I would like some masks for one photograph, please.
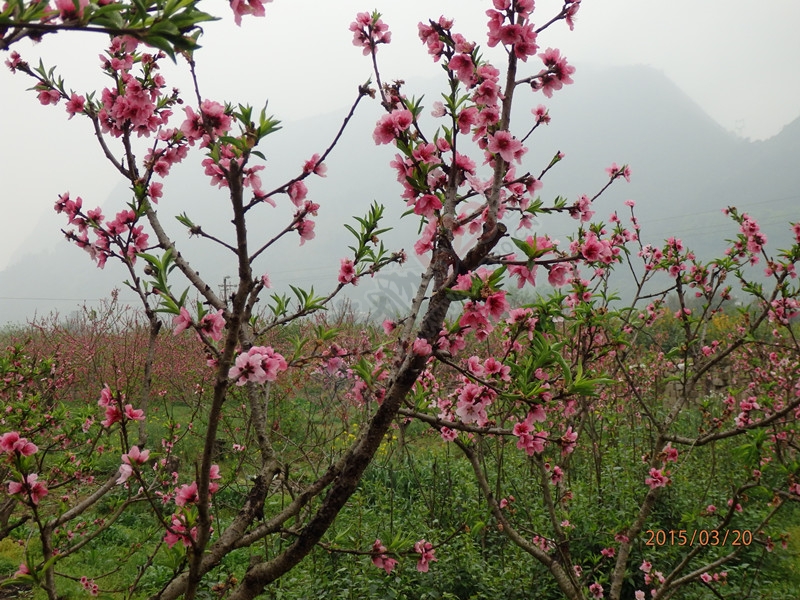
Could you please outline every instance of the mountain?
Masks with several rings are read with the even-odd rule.
[[[534,132],[522,168],[537,174],[559,149],[567,157],[545,176],[541,197],[547,200],[559,195],[572,199],[583,193],[591,196],[608,181],[604,169],[613,162],[632,166],[631,183],[617,182],[596,201],[597,218],[606,218],[615,210],[625,217],[625,200],[634,198],[645,241],[656,243],[669,236],[681,237],[703,257],[721,250],[724,239],[735,236],[737,227],[720,213],[725,206],[736,205],[758,218],[773,247],[785,247],[790,237],[786,222],[800,220],[796,209],[800,185],[800,119],[786,126],[778,135],[766,141],[748,142],[723,129],[660,72],[647,67],[582,68],[572,84],[547,101],[553,123]],[[417,223],[399,218],[405,208],[389,162],[397,151],[387,146],[374,147],[370,137],[381,108],[374,102],[358,112],[328,161],[328,178],[308,180],[309,198],[321,205],[315,238],[300,248],[298,236],[292,233],[265,254],[256,268],[269,273],[277,290],[286,290],[291,282],[323,292],[335,283],[340,258],[348,256],[352,237],[342,227],[354,215],[362,215],[373,201],[387,205],[387,222],[397,229],[388,236],[387,245],[394,250],[404,245],[410,260],[404,269],[393,269],[350,290],[356,311],[377,315],[394,313],[413,294],[414,276],[421,266],[412,249]],[[55,309],[67,314],[80,305],[81,301],[103,298],[126,277],[119,266],[110,262],[102,272],[95,268],[83,251],[63,241],[57,245],[23,253],[0,276],[0,323],[20,321]],[[263,175],[265,189],[271,189],[294,176],[313,152],[321,152],[334,137],[345,111],[288,124],[265,140],[263,150],[268,158]],[[159,212],[168,215],[185,212],[207,232],[224,236],[230,218],[225,211],[225,193],[209,185],[196,163],[178,166],[167,181]],[[198,256],[201,274],[218,285],[233,271],[222,268],[231,253],[192,237],[171,216],[163,220],[186,256]],[[266,207],[249,231],[263,230],[266,240],[292,213],[285,205],[275,209]],[[576,226],[569,218],[542,218],[535,231],[564,239]],[[50,216],[41,222],[25,248],[37,248],[37,240],[57,239],[60,222]],[[538,94],[516,108],[512,123],[521,127],[528,122],[529,108],[547,99]],[[104,214],[116,214],[128,196],[121,184],[104,205]],[[427,90],[426,107],[438,96],[434,82],[409,82],[406,92],[419,96],[418,89]]]

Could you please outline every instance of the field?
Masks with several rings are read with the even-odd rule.
[[[480,485],[483,478],[506,517],[525,540],[554,555],[553,540],[564,533],[577,576],[604,585],[604,575],[614,562],[618,537],[647,500],[647,462],[656,433],[645,412],[666,415],[677,402],[688,402],[671,430],[675,436],[698,436],[719,413],[722,398],[738,384],[736,371],[721,366],[690,396],[658,361],[676,333],[677,321],[665,311],[651,326],[649,340],[632,343],[627,360],[648,361],[627,372],[643,374],[636,385],[642,404],[630,400],[630,380],[606,379],[593,398],[579,399],[581,442],[570,451],[521,452],[513,437],[488,433],[443,442],[440,428],[411,416],[447,393],[418,387],[337,520],[307,559],[264,592],[267,598],[563,598],[548,566],[506,533]],[[57,558],[53,567],[59,595],[145,598],[157,595],[185,566],[188,545],[169,540],[171,504],[196,474],[208,424],[209,391],[215,383],[195,338],[163,331],[155,338],[146,420],[130,421],[122,433],[99,427],[98,397],[104,385],[129,399],[143,398],[143,365],[147,364],[148,328],[136,314],[113,303],[66,323],[54,318],[3,333],[4,419],[2,432],[17,428],[40,447],[37,472],[46,471],[49,493],[36,504],[33,519],[24,519],[25,507],[3,489],[0,577],[9,578],[24,564],[42,566],[42,538],[36,530],[84,500],[100,481],[116,477],[123,448],[149,448],[150,457],[131,480],[112,487],[81,516],[58,524],[51,532]],[[758,432],[681,450],[680,462],[671,463],[670,484],[654,501],[628,558],[622,597],[629,598],[652,577],[640,567],[648,562],[663,575],[685,562],[695,569],[722,560],[719,568],[708,569],[709,583],[698,577],[682,587],[676,598],[795,598],[800,585],[797,505],[788,501],[781,507],[773,497],[788,466],[763,462],[768,433]],[[260,523],[282,510],[346,452],[375,407],[356,395],[351,375],[366,352],[390,343],[382,329],[342,311],[327,318],[310,319],[282,330],[268,342],[288,358],[303,344],[309,359],[295,362],[270,388],[268,419],[271,443],[282,462],[261,510]],[[222,475],[212,503],[214,527],[223,530],[244,503],[258,471],[255,436],[241,388],[232,389],[216,440],[215,460]],[[222,599],[254,560],[271,558],[287,548],[314,507],[313,501],[269,536],[225,555],[203,580],[199,595]],[[45,597],[44,592],[19,577],[2,590],[6,597]],[[737,316],[719,315],[709,336],[721,339],[737,327]],[[420,570],[417,540],[430,541],[433,550],[427,573]],[[732,496],[742,508],[731,507],[726,517],[726,500]],[[387,569],[381,556],[398,562]],[[6,463],[3,480],[12,478]]]

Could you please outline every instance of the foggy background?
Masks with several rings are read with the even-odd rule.
[[[567,156],[544,180],[543,200],[592,194],[606,182],[605,168],[613,162],[631,164],[632,183],[617,182],[596,204],[596,218],[605,219],[615,210],[625,215],[624,200],[635,199],[646,243],[677,235],[708,258],[736,234],[736,226],[719,212],[733,204],[757,217],[768,236],[770,249],[789,245],[788,221],[800,221],[800,43],[793,26],[800,21],[800,3],[788,0],[765,3],[708,1],[596,0],[582,6],[573,33],[562,22],[539,36],[540,48],[558,47],[576,69],[574,82],[549,99],[523,90],[511,124],[519,135],[528,130],[529,107],[542,103],[549,107],[553,122],[530,137],[521,170],[538,173],[558,149]],[[426,115],[445,80],[417,38],[416,22],[444,14],[455,18],[455,29],[484,46],[487,0],[408,1],[383,0],[368,6],[348,0],[333,3],[275,0],[264,19],[246,19],[239,30],[222,4],[214,6],[224,21],[207,25],[197,57],[201,93],[212,100],[269,104],[268,112],[283,120],[283,129],[267,138],[260,147],[267,157],[263,189],[270,189],[296,175],[307,158],[328,146],[360,85],[370,76],[370,60],[352,45],[348,25],[357,12],[378,7],[392,31],[393,41],[378,52],[383,80],[403,79],[408,96],[426,94]],[[121,266],[111,261],[99,271],[85,252],[62,239],[66,220],[51,209],[60,192],[83,197],[85,209],[100,205],[107,217],[121,210],[130,193],[99,151],[87,119],[66,120],[64,105],[40,107],[24,75],[1,74],[4,144],[0,145],[0,176],[2,183],[3,234],[0,238],[0,326],[57,310],[65,316],[84,304],[95,305],[126,278]],[[373,145],[371,133],[382,109],[374,102],[363,104],[328,164],[328,178],[308,178],[309,199],[321,205],[314,239],[299,247],[299,236],[289,235],[257,265],[281,292],[292,283],[324,293],[335,281],[340,259],[349,255],[350,237],[341,224],[366,211],[373,200],[385,204],[393,231],[386,239],[390,249],[405,248],[410,259],[405,268],[391,270],[348,290],[359,313],[392,314],[408,295],[420,264],[412,254],[417,221],[397,222],[405,207],[394,173],[387,165],[397,150]],[[226,235],[226,194],[211,185],[198,166],[202,156],[193,152],[166,180],[159,213],[183,252],[214,285],[235,272],[222,267],[225,257],[206,241],[191,239],[171,215],[186,212],[209,233]],[[59,34],[34,45],[26,41],[13,47],[31,64],[57,65],[68,86],[81,94],[108,84],[98,67],[104,36]],[[287,222],[293,210],[284,202],[260,216],[265,238]],[[565,240],[576,222],[543,217],[534,230]],[[164,76],[188,96],[191,89],[180,62],[176,68],[164,61]],[[561,3],[538,1],[536,23],[555,12]],[[484,47],[485,55],[498,60],[499,52]],[[540,66],[538,59],[530,60],[531,73]]]

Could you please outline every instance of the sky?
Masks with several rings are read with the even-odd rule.
[[[540,45],[560,48],[577,70],[575,78],[578,82],[582,65],[648,65],[662,71],[723,127],[749,139],[767,139],[800,115],[800,39],[795,30],[800,18],[800,1],[702,0],[585,0],[572,33],[562,23],[539,38]],[[224,2],[204,2],[206,10],[216,10],[225,20],[207,25],[197,57],[199,82],[205,97],[261,105],[269,98],[269,111],[286,122],[334,111],[352,103],[357,86],[370,76],[370,63],[352,43],[348,25],[358,11],[378,9],[392,30],[393,43],[379,50],[385,80],[435,76],[441,68],[431,63],[417,37],[416,23],[443,14],[456,19],[455,29],[480,42],[484,39],[488,0],[352,0],[276,0],[267,6],[266,19],[245,19],[241,28],[236,27]],[[100,153],[86,120],[68,119],[63,106],[40,106],[24,76],[0,71],[3,143],[0,147],[0,177],[4,184],[0,199],[6,226],[0,239],[0,270],[33,246],[64,244],[57,230],[63,223],[51,210],[58,194],[68,190],[93,205],[102,204],[119,180]],[[107,85],[97,66],[105,43],[101,35],[59,34],[34,45],[26,41],[13,47],[29,62],[58,66],[69,87],[82,92]],[[164,69],[170,85],[189,90],[184,65]],[[52,239],[31,239],[31,232],[43,218],[53,223]],[[537,1],[537,24],[557,10],[561,3],[550,0]],[[283,143],[294,143],[289,135]]]

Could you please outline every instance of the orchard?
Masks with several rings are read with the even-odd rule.
[[[562,51],[547,45],[551,29],[575,27],[581,1],[568,0],[552,14],[539,14],[532,0],[486,0],[486,38],[469,40],[447,16],[419,15],[420,55],[441,66],[441,97],[424,100],[381,67],[381,56],[391,48],[392,30],[378,11],[357,13],[348,31],[371,71],[328,147],[308,149],[307,159],[273,188],[261,183],[267,160],[259,145],[281,128],[275,116],[233,99],[206,97],[194,69],[203,59],[201,24],[220,17],[246,28],[250,17],[270,17],[262,0],[230,1],[233,15],[205,13],[196,0],[10,2],[0,12],[0,41],[8,68],[33,89],[32,100],[83,122],[129,190],[129,201],[108,214],[66,191],[53,201],[68,241],[83,249],[95,267],[115,270],[141,303],[135,310],[114,299],[70,323],[46,318],[2,335],[0,394],[0,590],[28,597],[211,598],[496,598],[795,598],[800,585],[798,562],[800,347],[798,340],[800,224],[790,224],[792,246],[774,250],[753,216],[730,207],[730,240],[724,255],[701,261],[680,239],[648,240],[630,200],[601,220],[593,204],[602,193],[631,179],[629,164],[610,163],[595,189],[573,200],[540,192],[550,170],[569,167],[561,151],[541,166],[528,163],[526,153],[551,118],[546,105],[578,75]],[[340,220],[350,244],[330,289],[273,290],[268,268],[286,239],[313,255],[317,219],[334,219],[306,183],[327,175],[327,162],[360,105],[371,102],[385,111],[364,144],[395,147],[396,201],[419,227],[405,250],[386,243],[385,206],[367,201],[358,215]],[[78,30],[109,36],[101,68],[110,83],[100,90],[74,90],[56,66],[28,63],[19,42]],[[410,254],[424,267],[405,310],[379,324],[364,320],[346,307],[347,289],[385,270],[408,268]],[[228,205],[227,227],[170,213],[169,173],[192,154],[202,155],[202,174]],[[188,234],[224,251],[237,278],[224,295],[164,222],[176,217]],[[574,218],[574,233],[565,243],[531,228],[559,213]],[[168,60],[190,71],[195,89],[177,90],[161,72]],[[615,296],[615,277],[634,281],[633,298]],[[532,110],[513,110],[530,95],[542,101]],[[484,59],[486,49],[502,50],[503,64]]]

